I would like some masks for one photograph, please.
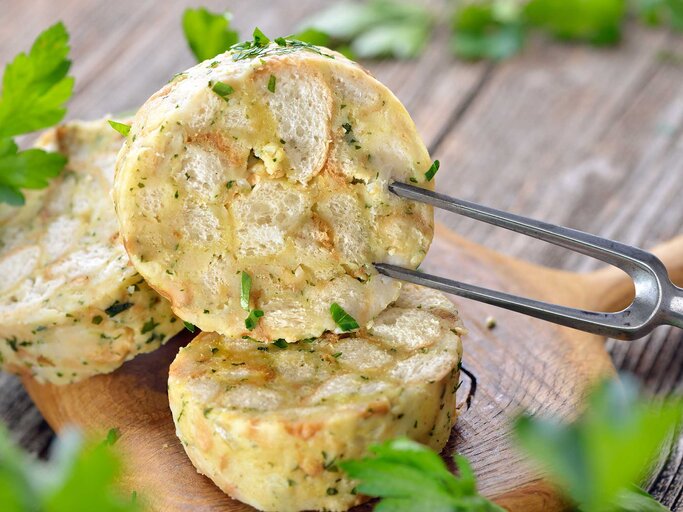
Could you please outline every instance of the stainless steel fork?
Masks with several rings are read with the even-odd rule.
[[[569,228],[562,227],[501,211],[400,182],[394,182],[388,187],[392,192],[402,197],[427,204],[539,239],[595,258],[621,269],[631,277],[635,286],[635,299],[628,307],[618,312],[600,312],[577,309],[521,297],[407,269],[389,264],[375,264],[376,269],[382,274],[395,278],[497,306],[562,325],[597,334],[620,339],[634,339],[644,336],[660,325],[669,324],[683,329],[683,290],[672,283],[662,262],[653,254],[631,246]]]

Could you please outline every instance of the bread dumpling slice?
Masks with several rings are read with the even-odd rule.
[[[110,194],[115,158],[124,139],[103,120],[89,122],[70,122],[46,132],[38,142],[39,147],[63,153],[68,159],[67,167],[44,190],[26,191],[26,205],[19,207],[0,204],[0,361],[0,366],[7,371],[34,376],[37,380],[61,384],[71,383],[96,374],[111,372],[137,354],[153,350],[183,328],[183,323],[174,316],[168,302],[150,288],[132,266],[122,244]]]
[[[462,351],[460,335],[464,332],[453,304],[441,293],[405,284],[397,301],[378,316],[368,328],[342,335],[330,334],[293,343],[264,344],[248,339],[229,339],[217,334],[202,333],[178,354],[169,371],[169,399],[178,436],[195,467],[229,495],[263,511],[345,510],[366,500],[354,492],[354,485],[337,467],[337,462],[366,456],[370,445],[405,435],[441,452],[456,420],[456,395]]]
[[[280,40],[249,52],[237,49],[200,64],[181,74],[150,98],[137,113],[129,136],[117,159],[114,196],[125,245],[135,266],[151,285],[171,301],[175,313],[202,329],[232,337],[247,335],[266,342],[281,339],[291,342],[337,329],[329,310],[336,302],[363,326],[397,298],[401,283],[378,274],[371,263],[380,261],[416,269],[424,257],[433,237],[433,213],[431,207],[399,198],[387,190],[393,179],[432,189],[430,157],[407,111],[394,95],[360,66],[327,49]],[[246,308],[241,298],[241,273],[251,276],[251,300]],[[252,311],[264,312],[250,325],[245,321]]]

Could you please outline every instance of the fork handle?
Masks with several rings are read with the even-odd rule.
[[[683,329],[683,289],[671,284],[670,288],[666,291],[665,300],[666,305],[668,301],[668,306],[667,311],[664,312],[663,319],[665,323],[678,327]]]

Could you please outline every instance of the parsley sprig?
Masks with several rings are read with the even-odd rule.
[[[184,11],[182,22],[183,31],[191,51],[199,62],[212,58],[226,51],[239,40],[238,32],[231,28],[232,15],[228,12],[220,13],[213,13],[205,8],[201,7],[196,9],[189,8]]]
[[[524,414],[517,420],[514,427],[519,447],[545,468],[549,477],[562,488],[582,512],[660,512],[668,510],[635,485],[645,474],[668,437],[680,422],[683,411],[683,399],[673,398],[658,402],[639,395],[635,385],[629,378],[621,381],[606,381],[596,387],[590,394],[585,412],[571,424]],[[343,461],[338,464],[352,479],[361,481],[356,490],[366,495],[383,498],[375,510],[399,510],[407,512],[430,510],[462,512],[497,511],[503,510],[477,495],[474,475],[466,459],[456,455],[455,460],[460,474],[459,479],[450,473],[439,456],[428,448],[407,439],[399,439],[371,447],[375,456],[357,460]]]
[[[62,120],[66,112],[65,104],[71,96],[75,80],[67,75],[72,61],[68,60],[69,36],[63,24],[59,22],[42,32],[36,39],[28,53],[20,53],[5,67],[0,98],[0,201],[18,206],[26,201],[21,189],[38,189],[47,187],[49,179],[58,175],[66,164],[66,159],[63,155],[38,149],[20,150],[12,137],[33,132],[53,125]]]
[[[375,456],[353,461],[338,462],[338,466],[352,478],[361,481],[356,490],[370,496],[382,497],[382,501],[374,509],[378,511],[399,510],[403,512],[421,512],[427,510],[481,512],[503,512],[503,509],[478,495],[474,475],[468,462],[463,456],[456,455],[455,460],[460,473],[459,477],[454,476],[448,469],[439,455],[427,447],[406,438],[399,438],[370,448]]]
[[[683,403],[680,398],[671,398],[660,402],[638,395],[636,383],[625,377],[622,381],[607,381],[595,388],[589,397],[586,412],[573,423],[564,424],[554,420],[525,415],[519,418],[515,427],[519,444],[523,450],[540,463],[576,503],[582,512],[598,512],[620,510],[648,512],[667,510],[634,485],[643,478],[667,439],[679,422],[683,413]]]
[[[0,501],[2,512],[28,512],[35,511],[72,512],[80,510],[89,510],[101,512],[137,512],[141,509],[135,501],[122,497],[116,488],[116,483],[120,473],[120,462],[111,447],[119,437],[118,429],[112,429],[103,443],[86,443],[76,431],[68,430],[62,433],[51,449],[51,461],[45,462],[36,460],[21,451],[12,444],[5,429],[0,424]]]

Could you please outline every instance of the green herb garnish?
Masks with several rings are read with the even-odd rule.
[[[272,344],[281,349],[285,349],[288,347],[288,343],[283,339],[278,339]]]
[[[564,424],[555,420],[526,415],[518,419],[515,429],[520,446],[530,455],[544,466],[554,481],[560,485],[584,512],[622,510],[654,511],[667,510],[634,486],[646,474],[667,437],[679,423],[683,412],[683,403],[679,397],[661,401],[639,396],[634,382],[624,377],[620,382],[616,380],[605,382],[593,390],[589,397],[586,412],[572,424]]]
[[[0,201],[17,206],[24,204],[25,199],[21,189],[39,189],[47,187],[49,179],[58,175],[65,166],[67,159],[63,155],[36,148],[20,151],[12,137],[33,132],[53,125],[62,120],[66,112],[64,105],[71,96],[75,79],[67,75],[72,61],[68,60],[69,36],[61,21],[46,30],[37,37],[28,54],[20,53],[5,68],[0,99]]]
[[[274,93],[276,88],[276,78],[274,75],[270,75],[267,88],[272,93]]]
[[[262,317],[265,313],[261,310],[255,309],[250,311],[248,316],[245,320],[245,325],[248,330],[252,330],[256,327],[258,323],[258,319]]]
[[[125,137],[127,137],[129,134],[131,127],[131,125],[129,125],[111,120],[108,120],[109,125],[115,130],[119,133]]]
[[[44,511],[59,512],[71,512],[82,510],[108,512],[139,512],[142,508],[130,499],[124,498],[116,486],[121,474],[121,465],[112,445],[118,437],[118,429],[112,429],[104,442],[85,442],[75,430],[67,428],[62,431],[51,448],[51,460],[43,461],[24,453],[12,443],[4,427],[0,424],[0,494],[2,511],[13,512]]]
[[[150,318],[149,320],[145,322],[141,330],[141,334],[145,334],[152,331],[161,324],[156,322],[155,322],[153,318]]]
[[[371,446],[370,450],[375,456],[357,460],[339,462],[337,465],[353,479],[361,481],[357,488],[359,493],[382,498],[376,509],[406,512],[422,512],[426,510],[481,512],[504,512],[501,508],[477,494],[474,474],[467,460],[458,454],[454,458],[461,476],[456,477],[448,470],[440,456],[427,447],[406,438],[401,438],[378,445]]]
[[[228,101],[228,96],[234,92],[234,88],[230,85],[220,81],[216,81],[211,87],[212,91],[225,100]]]
[[[425,177],[427,181],[431,181],[434,177],[439,169],[440,165],[440,164],[439,160],[435,160],[425,174]]]
[[[196,9],[186,9],[183,14],[182,23],[183,31],[189,46],[196,59],[200,62],[214,57],[226,51],[239,40],[238,32],[229,28],[233,16],[227,12],[221,14],[211,12],[201,7]]]
[[[253,35],[254,41],[247,41],[233,45],[230,49],[232,52],[232,57],[234,61],[257,58],[263,58],[270,55],[284,55],[300,51],[310,51],[331,58],[335,57],[322,51],[322,49],[312,44],[296,39],[294,35],[286,38],[279,37],[274,40],[275,45],[269,44],[270,40],[266,37],[260,29],[256,28]]]
[[[245,325],[248,330],[253,330],[258,323],[258,319],[264,315],[264,311],[257,309],[250,309],[250,297],[252,282],[250,275],[246,272],[242,271],[241,276],[240,304],[243,309],[249,313],[245,321]]]
[[[194,333],[196,329],[196,326],[193,324],[189,322],[185,321],[183,321],[185,329],[187,329],[189,332]]]
[[[133,304],[128,302],[124,303],[118,302],[120,301],[115,301],[112,305],[105,309],[105,313],[110,317],[113,317],[125,311],[133,306]]]
[[[241,275],[241,283],[240,304],[243,309],[250,312],[250,299],[251,285],[252,283],[250,275],[242,270]]]
[[[330,311],[333,319],[336,324],[341,330],[345,332],[360,328],[359,325],[355,319],[351,316],[337,303],[333,303],[330,308]]]

